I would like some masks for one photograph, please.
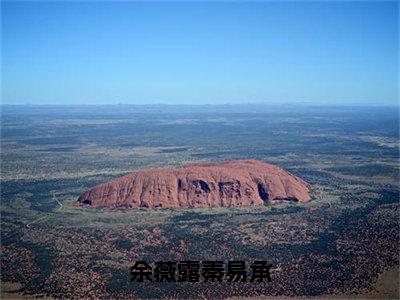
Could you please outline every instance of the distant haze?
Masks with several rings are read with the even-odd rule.
[[[2,104],[115,104],[119,103],[138,104],[171,104],[278,103],[305,102],[317,104],[356,104],[395,105],[398,101],[398,21],[399,3],[394,2],[184,2],[13,2],[1,1],[2,25]]]

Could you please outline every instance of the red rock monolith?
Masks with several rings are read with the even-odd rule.
[[[93,207],[122,208],[195,208],[264,205],[285,201],[306,202],[310,200],[309,190],[306,182],[277,166],[255,160],[237,160],[225,162],[189,164],[178,168],[170,169],[146,169],[137,171],[103,184],[98,185],[82,194],[78,200],[78,205]]]

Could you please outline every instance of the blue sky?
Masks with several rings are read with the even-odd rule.
[[[121,103],[144,104],[151,103],[184,104],[263,102],[270,103],[307,102],[326,104],[375,104],[392,105],[398,103],[398,2],[392,2],[142,2],[2,2],[2,104],[106,104]]]

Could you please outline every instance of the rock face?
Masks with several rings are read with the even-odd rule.
[[[173,208],[216,207],[264,205],[284,201],[306,202],[310,200],[309,191],[307,183],[279,167],[256,160],[236,160],[210,164],[190,164],[174,169],[152,169],[140,170],[106,183],[98,185],[82,194],[78,200],[78,205],[93,207],[124,208],[137,208],[141,207],[152,208]]]

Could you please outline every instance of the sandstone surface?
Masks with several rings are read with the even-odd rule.
[[[280,167],[256,160],[236,160],[216,163],[189,164],[178,168],[170,169],[146,169],[137,171],[103,184],[96,186],[82,194],[79,198],[77,204],[90,207],[124,208],[192,208],[266,205],[284,201],[306,202],[310,200],[308,184],[301,179],[291,174]]]

